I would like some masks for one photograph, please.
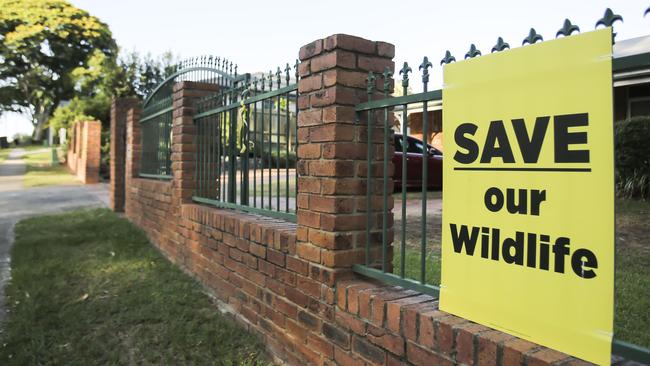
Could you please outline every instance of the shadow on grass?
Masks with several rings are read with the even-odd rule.
[[[96,209],[30,219],[20,222],[16,227],[16,242],[12,252],[12,279],[7,288],[9,313],[0,349],[0,365],[52,364],[85,365],[124,364],[267,364],[269,360],[257,338],[220,314],[209,297],[202,292],[202,287],[159,254],[148,242],[144,233],[106,209]]]

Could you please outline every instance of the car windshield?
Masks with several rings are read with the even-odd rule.
[[[411,137],[407,137],[407,152],[410,153],[423,154],[423,144],[421,141]],[[403,136],[394,136],[395,152],[402,152],[403,146],[402,147]]]
[[[424,150],[423,142],[415,138],[409,136],[407,139],[407,153],[423,154]],[[403,148],[402,145],[403,137],[400,135],[395,135],[394,138],[395,153],[401,153]],[[433,152],[434,155],[442,155],[442,153],[430,145],[428,146],[429,150]]]
[[[424,149],[423,144],[421,141],[411,137],[407,137],[408,146],[407,147],[407,152],[412,153],[423,154]]]

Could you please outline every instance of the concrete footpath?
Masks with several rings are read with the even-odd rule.
[[[33,216],[61,212],[78,208],[103,207],[108,205],[108,184],[55,186],[31,188],[25,189],[22,184],[26,166],[22,158],[25,153],[22,149],[13,150],[6,161],[0,164],[0,323],[4,320],[5,286],[10,279],[10,252],[14,239],[14,233],[13,229],[16,223],[22,219]]]

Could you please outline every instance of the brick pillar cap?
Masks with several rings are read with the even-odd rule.
[[[345,34],[335,34],[328,37],[314,41],[300,48],[299,57],[301,61],[309,59],[326,51],[331,51],[337,49],[341,49],[369,55],[376,55],[388,58],[394,58],[395,45],[385,42],[376,42],[359,37]]]

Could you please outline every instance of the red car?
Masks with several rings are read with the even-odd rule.
[[[406,188],[417,187],[421,188],[422,184],[423,159],[427,158],[428,168],[428,176],[427,185],[429,189],[440,189],[442,186],[442,163],[443,153],[432,146],[427,144],[427,152],[424,151],[424,145],[422,141],[410,136],[406,136],[407,148],[406,158],[407,172]],[[396,189],[402,187],[402,163],[403,149],[402,144],[404,140],[403,135],[399,134],[395,134],[394,138],[395,152],[393,157],[393,161],[395,169],[393,176]]]

